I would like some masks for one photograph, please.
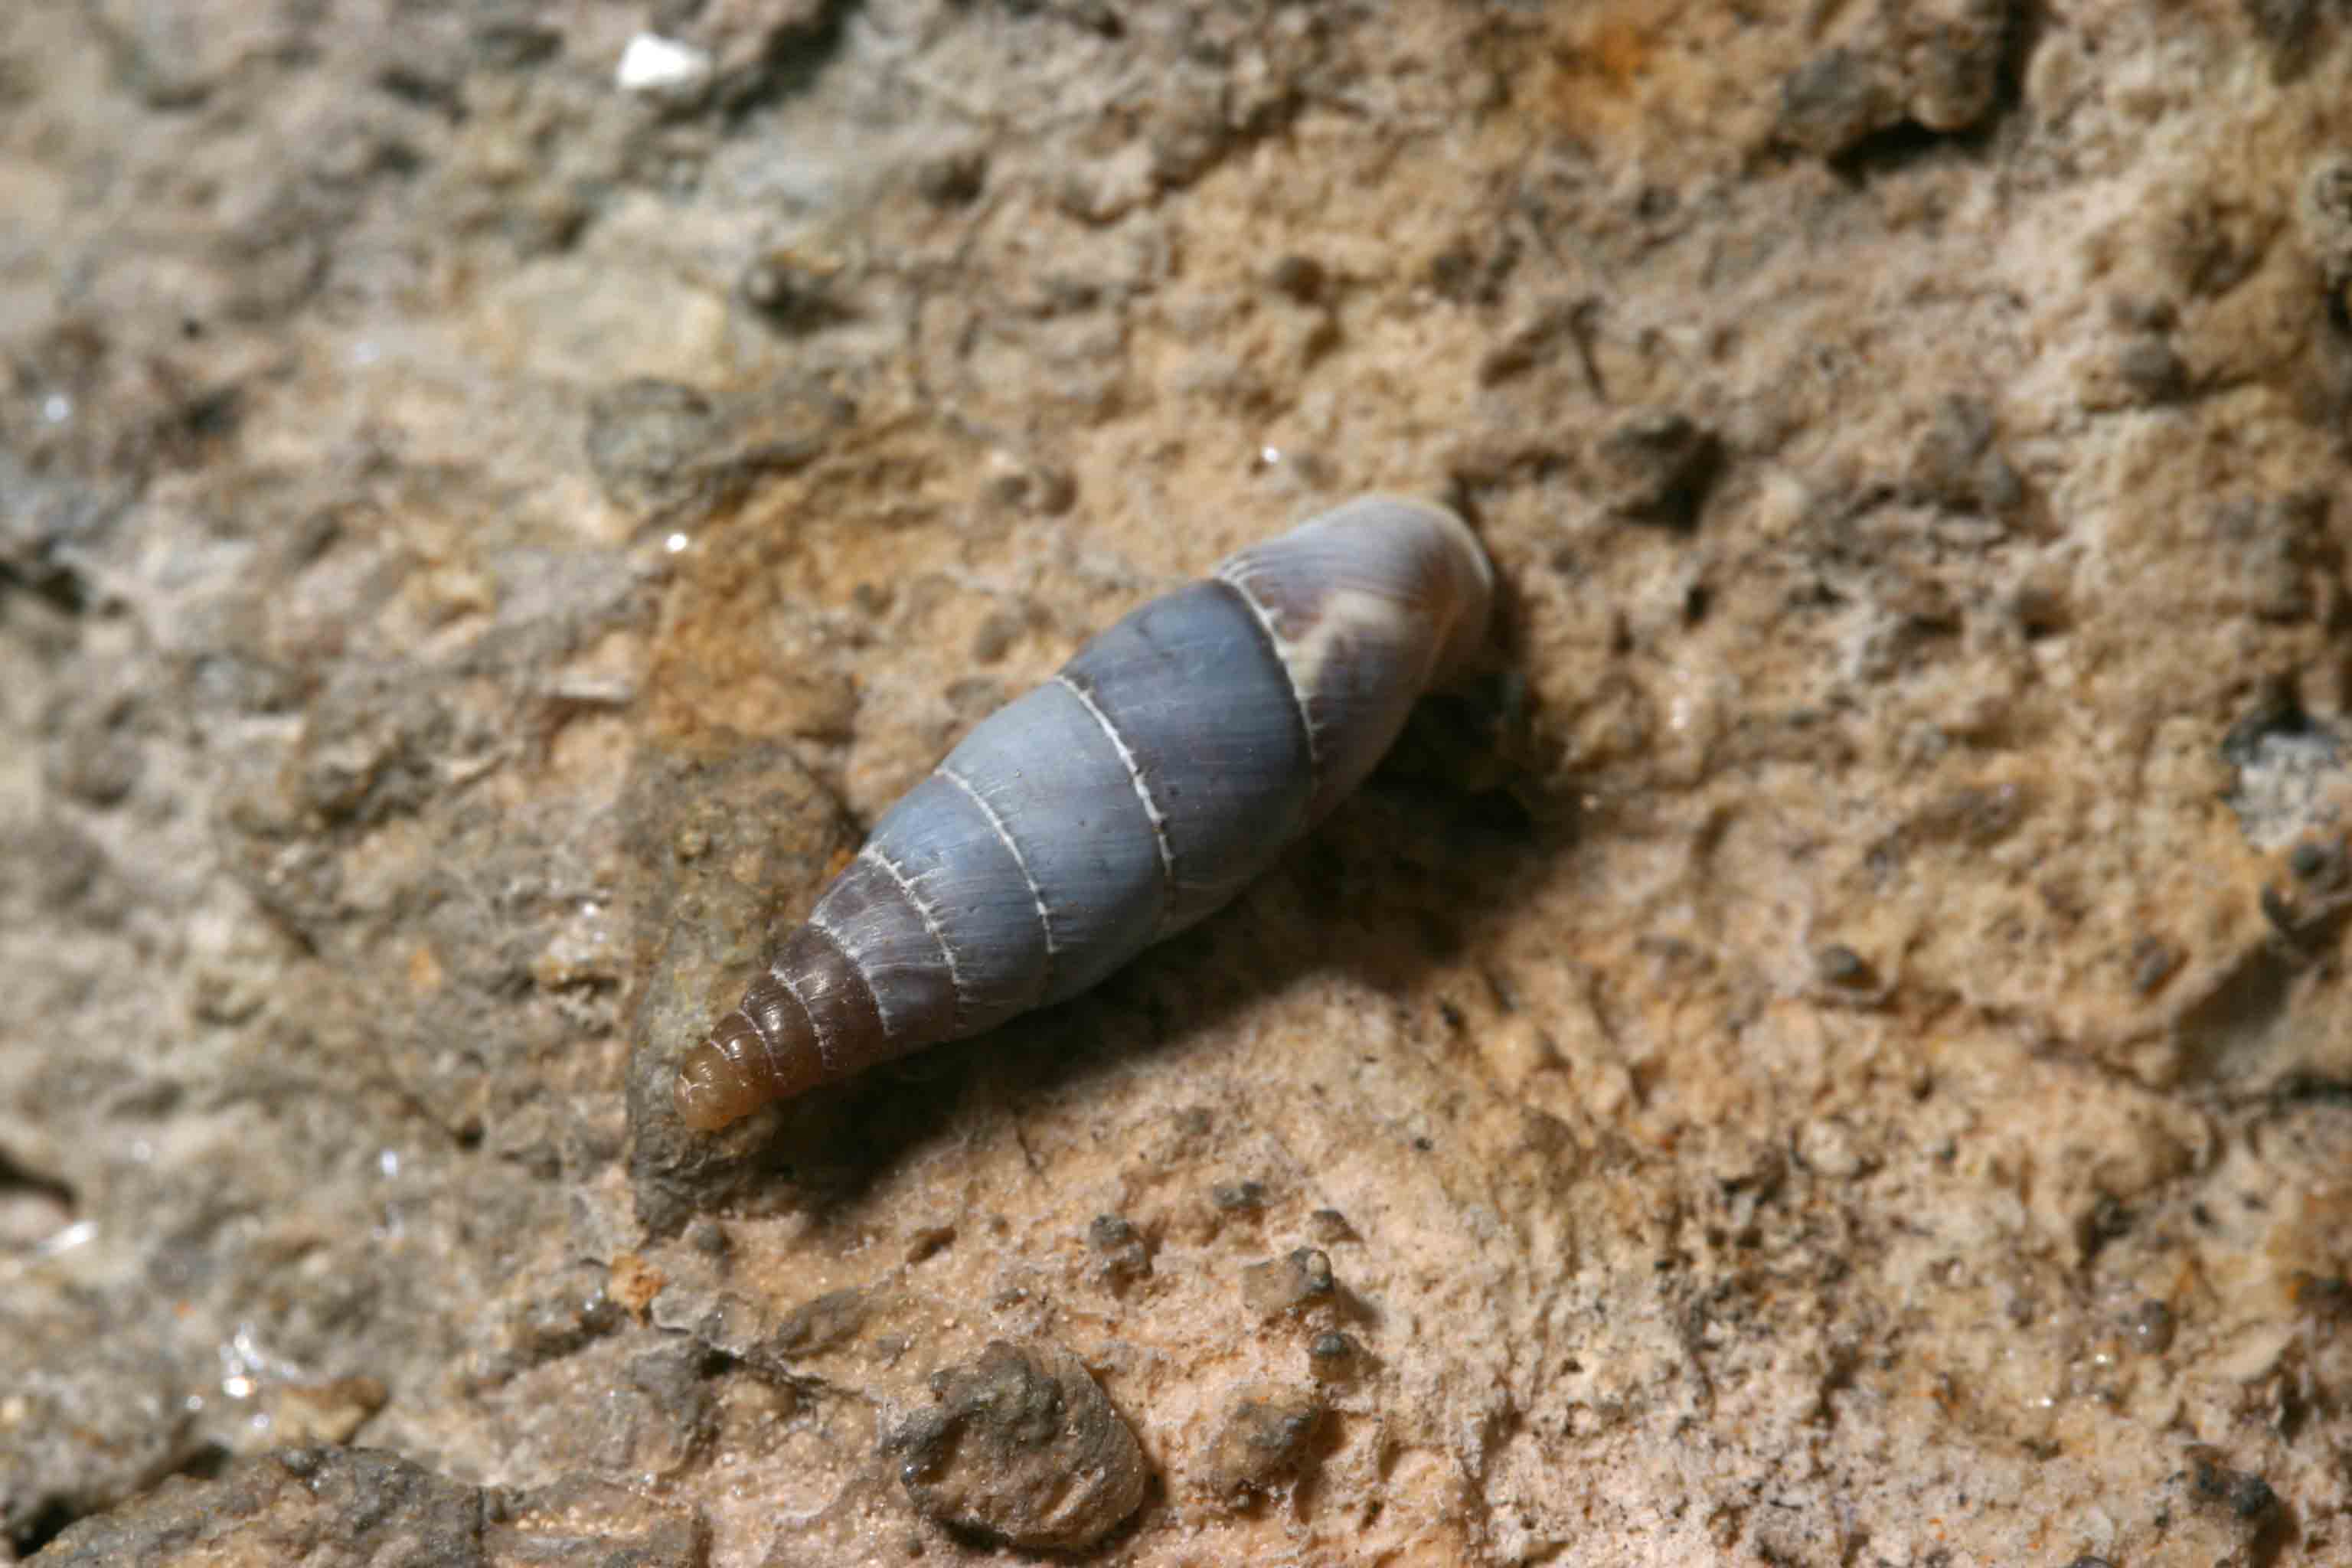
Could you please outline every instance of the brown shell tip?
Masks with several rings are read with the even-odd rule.
[[[706,1039],[688,1051],[681,1060],[673,1089],[674,1102],[680,1121],[696,1131],[715,1131],[746,1116],[755,1104],[734,1065],[714,1043]]]

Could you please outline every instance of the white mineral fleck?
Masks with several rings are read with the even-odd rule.
[[[673,92],[690,89],[705,82],[714,69],[711,56],[699,48],[649,32],[641,32],[631,37],[616,68],[615,83],[622,90],[633,92]]]

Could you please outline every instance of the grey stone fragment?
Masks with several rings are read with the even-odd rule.
[[[1097,1216],[1088,1228],[1088,1245],[1099,1258],[1099,1273],[1115,1289],[1152,1273],[1149,1244],[1133,1225],[1120,1216],[1107,1214]]]
[[[736,501],[762,475],[791,470],[814,458],[847,410],[818,388],[787,384],[742,398],[717,398],[688,385],[652,378],[631,378],[599,391],[590,401],[584,455],[610,501],[648,525],[689,523]],[[772,317],[810,313],[813,284],[806,274],[787,275],[782,252],[755,261],[742,281],[747,300]]]
[[[651,378],[635,378],[601,391],[591,402],[585,447],[588,461],[610,500],[628,510],[656,515],[705,497],[710,478],[697,466],[700,457],[717,439],[718,420],[709,397],[693,387]]]
[[[1783,84],[1779,130],[1784,140],[1814,155],[1828,158],[1843,154],[1867,137],[1897,122],[1902,115],[1899,96],[1879,64],[1853,49],[1839,47],[1823,52],[1792,72]]]
[[[1223,1496],[1238,1497],[1263,1489],[1297,1467],[1326,1409],[1320,1397],[1311,1391],[1246,1385],[1235,1391],[1210,1452],[1209,1477],[1212,1488]]]
[[[1950,134],[1969,131],[1983,122],[1998,107],[2012,29],[2012,0],[1927,0],[1927,4],[1888,5],[1867,16],[1846,39],[1813,57],[1784,79],[1777,129],[1781,140],[1819,157],[1833,159],[1853,153],[1869,137],[1907,122],[1931,133]]]
[[[2127,340],[2117,351],[2116,367],[2118,378],[2136,400],[2147,404],[2161,404],[2178,400],[2189,390],[2190,369],[2176,349],[2163,338],[2152,335]]]
[[[62,1523],[111,1506],[198,1458],[205,1445],[186,1402],[190,1388],[168,1347],[98,1302],[19,1285],[0,1312],[0,1400],[7,1408],[5,1431],[0,1431],[0,1543],[38,1542]],[[68,1315],[79,1309],[78,1331]]]
[[[1362,1346],[1352,1335],[1341,1331],[1328,1331],[1317,1334],[1309,1343],[1307,1352],[1310,1372],[1318,1378],[1335,1380],[1351,1376],[1358,1369],[1362,1354]]]
[[[1332,1297],[1336,1287],[1328,1256],[1318,1248],[1296,1248],[1283,1258],[1266,1260],[1244,1267],[1242,1276],[1243,1295],[1250,1307],[1259,1314],[1269,1317]]]
[[[939,1405],[912,1416],[884,1436],[882,1452],[900,1461],[900,1475],[917,1508],[934,1520],[1033,1549],[1076,1549],[1097,1542],[1120,1524],[1142,1501],[1148,1478],[1145,1460],[1133,1435],[1081,1362],[1057,1345],[992,1342],[974,1362],[940,1372],[932,1381]]]
[[[2251,1536],[2280,1510],[2276,1490],[2259,1474],[2228,1466],[2221,1450],[2200,1444],[2189,1451],[2189,1493],[2197,1506],[2221,1513],[2247,1526]]]
[[[1982,398],[1956,394],[1941,402],[1913,455],[1911,483],[1927,499],[1953,510],[1976,510],[2000,515],[2015,510],[2024,499],[2023,481],[2000,447],[1996,416]]]
[[[480,1489],[434,1474],[404,1459],[375,1451],[298,1448],[236,1464],[214,1480],[173,1479],[147,1496],[68,1529],[39,1558],[46,1568],[135,1568],[194,1558],[225,1563],[336,1561],[368,1563],[464,1565],[487,1564]]]
[[[824,1353],[846,1346],[865,1330],[870,1305],[862,1291],[844,1289],[824,1294],[789,1311],[751,1359],[762,1360],[761,1352],[780,1364],[803,1357]]]
[[[565,1477],[545,1487],[511,1491],[469,1486],[385,1452],[297,1447],[232,1465],[212,1479],[177,1479],[107,1515],[69,1526],[37,1559],[47,1568],[155,1568],[191,1562],[261,1568],[306,1563],[363,1563],[374,1568],[685,1568],[706,1560],[693,1519],[610,1484],[582,1477]]]

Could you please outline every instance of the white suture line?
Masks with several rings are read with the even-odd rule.
[[[1285,675],[1306,738],[1312,778],[1319,784],[1323,775],[1322,741],[1293,658],[1291,646],[1276,628],[1265,607],[1248,588],[1246,563],[1238,557],[1219,566],[1215,576],[1232,587],[1261,626]]]
[[[1097,721],[1128,771],[1134,790],[1149,818],[1163,870],[1168,900],[1172,903],[1176,893],[1177,880],[1164,820],[1134,755],[1108,716],[1097,705],[1088,693],[1063,673],[1054,679],[1073,694]]]
[[[863,957],[844,937],[824,914],[821,900],[819,907],[812,911],[806,923],[831,942],[841,953],[846,965],[855,972],[873,1000],[882,1033],[886,1039],[894,1037],[895,1030],[887,1006],[878,990],[874,984]],[[829,1071],[833,1063],[828,1053],[825,1058]]]
[[[1037,994],[1042,995],[1050,985],[1058,948],[1052,914],[1045,896],[1020,847],[999,814],[964,776],[942,763],[934,772],[962,791],[972,801],[1013,858],[1016,867],[1030,892],[1039,918],[1046,952],[1045,971]]]
[[[933,937],[950,975],[955,1000],[956,1017],[960,1022],[966,1011],[966,998],[955,953],[933,911],[916,889],[911,879],[870,840],[860,855],[886,873],[900,889]]]
[[[824,1026],[814,1010],[811,1007],[793,977],[779,964],[772,964],[770,973],[791,995],[801,1007],[809,1023],[813,1039],[823,1065],[829,1075],[834,1069],[834,1055]],[[782,1074],[776,1068],[772,1048],[768,1044],[765,1032],[755,1028],[769,1059],[772,1073],[780,1078]]]

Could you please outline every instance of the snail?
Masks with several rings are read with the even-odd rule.
[[[1087,643],[1055,677],[984,719],[889,812],[731,1010],[682,1059],[673,1092],[679,1117],[695,1130],[717,1130],[759,1108],[919,1048],[971,1035],[1088,988],[1142,950],[1213,912],[1356,787],[1396,739],[1415,700],[1468,668],[1487,638],[1493,568],[1465,522],[1435,503],[1373,495],[1349,501],[1224,560],[1206,578],[1147,603]]]

